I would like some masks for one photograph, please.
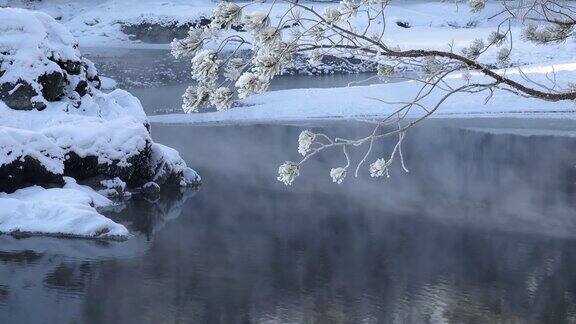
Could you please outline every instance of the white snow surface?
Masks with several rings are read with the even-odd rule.
[[[300,121],[310,119],[365,119],[387,117],[402,105],[398,103],[411,101],[422,85],[414,80],[394,83],[352,87],[315,89],[299,89],[274,91],[254,96],[242,101],[240,107],[225,111],[185,114],[173,114],[150,116],[151,123],[178,124],[236,123]],[[496,117],[519,117],[576,118],[576,104],[572,101],[549,102],[533,98],[524,98],[507,91],[497,90],[486,103],[488,92],[476,94],[458,93],[448,98],[430,118]],[[547,74],[552,70],[556,71],[556,78],[563,81],[563,87],[576,80],[576,62],[546,66],[534,66],[522,69],[523,73],[534,81],[543,84],[548,84]],[[447,93],[437,88],[422,102],[429,110]],[[466,82],[460,73],[447,77],[447,82],[453,87],[458,87]],[[420,118],[428,112],[416,106],[407,114],[407,118]],[[520,75],[515,67],[498,71],[519,80]],[[487,77],[473,75],[472,82],[488,81]],[[529,84],[537,88],[536,84]]]
[[[79,0],[75,1],[61,0],[42,1],[0,0],[0,5],[24,7],[42,11],[56,18],[72,32],[82,46],[147,47],[159,47],[168,48],[167,44],[144,44],[138,41],[134,41],[121,31],[121,25],[125,23],[156,23],[160,25],[179,25],[210,16],[218,1],[204,0]],[[459,51],[478,38],[486,39],[491,32],[496,31],[500,20],[490,18],[502,11],[501,1],[488,1],[485,9],[478,13],[471,13],[465,1],[457,5],[452,1],[413,1],[407,2],[398,0],[391,2],[386,11],[387,22],[384,37],[385,42],[391,46],[396,45],[404,49],[431,49],[448,50],[452,47],[455,51]],[[511,59],[512,64],[529,64],[549,62],[560,59],[569,60],[575,57],[576,42],[572,39],[562,44],[542,46],[525,41],[521,36],[521,27],[517,22],[513,22],[511,28],[514,41],[514,55]],[[289,5],[281,1],[257,2],[235,2],[244,8],[245,13],[257,11],[271,12],[273,23],[283,16]],[[321,13],[328,7],[337,7],[339,3],[301,2]],[[482,55],[481,60],[487,63],[495,63],[497,47]],[[364,30],[366,19],[358,19],[351,22],[353,26],[359,30]],[[382,27],[381,22],[376,22],[369,28],[378,33]],[[408,22],[411,28],[402,28],[395,22]],[[507,2],[510,7],[514,7],[515,1]],[[302,12],[304,18],[310,13]],[[243,35],[249,39],[250,35]]]
[[[118,224],[98,213],[96,208],[109,206],[113,204],[110,200],[88,187],[79,185],[71,178],[66,178],[66,185],[62,188],[56,188],[46,189],[38,186],[34,186],[22,189],[10,194],[0,193],[0,233],[11,233],[18,232],[36,234],[40,233],[44,234],[98,238],[127,238],[129,234],[127,229],[123,225]]]
[[[77,42],[69,31],[45,13],[13,8],[0,9],[0,51],[5,55],[0,63],[6,72],[0,78],[0,83],[10,82],[15,83],[20,79],[34,85],[36,77],[43,74],[61,70],[57,63],[47,59],[52,56],[61,61],[72,61],[77,62],[81,60]]]
[[[113,79],[108,77],[100,76],[101,85],[101,89],[104,90],[112,90],[117,88],[117,84],[116,80]]]

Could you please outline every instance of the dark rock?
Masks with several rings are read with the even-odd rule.
[[[101,81],[98,75],[95,76],[87,78],[90,83],[97,89],[100,89],[101,87]]]
[[[396,25],[400,26],[398,27],[407,28],[411,28],[411,26],[409,22],[407,21],[396,21]]]
[[[82,81],[79,81],[75,88],[75,90],[81,97],[85,96],[88,92],[89,88],[88,83],[84,80],[80,80]]]
[[[153,182],[148,182],[141,187],[139,191],[140,194],[149,199],[156,200],[160,195],[161,190],[159,185],[157,183]]]
[[[56,63],[61,68],[56,71],[42,74],[38,76],[34,83],[37,82],[41,91],[41,96],[37,92],[34,86],[27,81],[19,80],[17,84],[8,83],[0,84],[0,98],[8,107],[18,110],[30,110],[37,109],[42,111],[46,106],[42,98],[50,102],[57,101],[65,97],[77,99],[84,96],[90,92],[90,86],[100,88],[101,83],[94,65],[88,60],[84,58],[77,61],[62,61],[49,57],[48,59]],[[71,80],[70,75],[78,76],[73,78],[75,83],[71,87],[67,87]],[[0,76],[6,72],[0,70]],[[78,95],[77,95],[70,90],[74,90]],[[0,63],[2,58],[0,55]]]
[[[124,186],[120,185],[120,184],[112,186],[112,187],[104,185],[103,182],[108,181],[112,181],[114,178],[107,177],[103,175],[100,175],[80,181],[78,181],[79,184],[88,186],[95,190],[99,191],[103,194],[109,197],[123,197],[125,194],[125,190]]]
[[[175,38],[181,39],[186,37],[190,28],[201,28],[210,25],[212,20],[210,18],[202,17],[199,20],[183,23],[179,21],[165,22],[147,22],[147,21],[135,23],[128,22],[121,25],[121,31],[125,34],[129,35],[129,38],[133,40],[138,40],[147,43],[164,44],[169,43]],[[245,32],[243,24],[236,24],[229,27],[233,30],[240,32]],[[299,23],[295,23],[293,24],[287,24],[281,27],[283,29],[291,28]]]
[[[10,193],[22,188],[40,184],[46,187],[55,186],[61,186],[65,184],[61,175],[55,174],[46,170],[43,165],[33,158],[27,156],[23,160],[19,159],[12,162],[12,163],[0,166],[0,192],[5,192]]]
[[[35,89],[30,84],[23,80],[19,80],[16,84],[8,83],[0,84],[0,99],[9,107],[16,110],[34,110],[32,109],[42,110],[46,107],[44,103],[37,101],[31,100],[38,95]]]
[[[121,27],[122,32],[128,35],[131,40],[139,40],[146,43],[170,43],[175,38],[184,38],[190,28],[196,25],[195,23],[185,23],[180,25],[176,22],[165,24],[145,22],[137,24],[126,24]]]
[[[42,75],[37,79],[42,88],[42,94],[44,98],[48,101],[56,101],[63,97],[65,88],[67,81],[65,75],[56,71],[51,73]]]
[[[81,73],[82,63],[83,62],[67,61],[62,61],[51,59],[53,61],[57,63],[60,67],[61,68],[69,74],[75,75],[79,75]]]
[[[16,84],[10,83],[5,83],[0,85],[0,99],[9,107],[16,110],[31,110],[35,109],[42,110],[46,107],[44,103],[40,101],[35,101],[34,98],[39,95],[32,85],[25,81],[19,80]],[[42,95],[47,101],[56,101],[63,97],[65,88],[67,82],[65,76],[61,73],[56,71],[51,73],[42,75],[37,79],[41,87]]]
[[[36,109],[41,110],[47,107],[42,102],[33,100],[38,94],[31,84],[20,79],[16,84],[10,83],[5,83],[0,85],[0,99],[10,108],[18,110],[31,110]],[[64,75],[58,72],[51,72],[53,73],[41,75],[38,79],[38,81],[42,89],[42,96],[49,101],[55,101],[59,99],[63,96],[66,84],[66,80]]]
[[[117,177],[126,182],[129,187],[140,187],[151,179],[150,165],[151,153],[151,143],[148,143],[147,147],[141,152],[128,159],[129,166],[120,166],[117,160],[109,164],[99,164],[97,156],[91,156],[81,157],[73,152],[68,153],[66,161],[64,163],[64,175],[72,177],[80,181],[99,176],[106,178],[112,178]]]
[[[126,23],[121,26],[122,32],[128,35],[133,40],[139,40],[146,43],[164,44],[169,43],[175,38],[185,38],[190,28],[199,28],[207,26],[211,23],[211,19],[203,17],[198,20],[191,22],[183,23],[176,21],[166,23],[148,22],[130,23]],[[231,28],[237,31],[243,31],[242,26],[234,25]]]
[[[164,186],[178,186],[179,182],[182,177],[181,173],[179,174],[170,169],[167,164],[161,164],[155,168],[155,180],[159,185]]]
[[[140,187],[150,181],[152,177],[152,173],[150,168],[151,152],[151,142],[143,151],[128,159],[129,166],[120,166],[118,160],[108,164],[98,163],[98,158],[94,156],[81,157],[73,152],[67,153],[67,159],[64,163],[64,174],[61,175],[52,173],[46,170],[44,166],[35,159],[27,156],[23,160],[19,159],[9,164],[0,166],[0,192],[12,192],[18,189],[33,185],[50,186],[60,186],[64,185],[63,176],[69,176],[82,183],[85,183],[91,186],[97,182],[107,179],[118,177],[130,187]]]
[[[295,54],[292,67],[286,68],[281,74],[294,75],[303,74],[314,75],[355,73],[376,72],[377,65],[376,63],[367,61],[359,58],[351,57],[345,58],[345,59],[331,55],[323,55],[320,65],[310,65],[308,56],[300,54]]]

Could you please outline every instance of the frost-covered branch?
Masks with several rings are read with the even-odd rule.
[[[291,65],[297,54],[306,55],[312,65],[317,64],[326,55],[357,65],[371,64],[377,67],[377,77],[386,81],[397,75],[400,67],[412,67],[418,72],[411,78],[421,86],[410,101],[402,103],[381,102],[386,106],[394,105],[399,107],[386,118],[377,122],[373,130],[365,137],[358,139],[332,138],[326,135],[305,131],[300,134],[298,152],[304,157],[298,162],[287,162],[280,166],[278,180],[288,185],[299,175],[301,166],[310,158],[329,148],[340,148],[346,160],[346,165],[331,169],[330,175],[335,183],[342,183],[352,166],[355,176],[370,159],[375,141],[387,137],[396,137],[396,144],[387,157],[378,157],[369,164],[368,170],[373,177],[389,176],[389,166],[398,158],[404,170],[408,170],[404,164],[402,145],[407,130],[431,115],[451,96],[457,93],[486,93],[486,101],[490,100],[495,90],[499,89],[520,95],[549,101],[576,100],[575,87],[560,87],[555,76],[547,76],[548,85],[531,79],[520,70],[520,78],[513,78],[481,62],[480,58],[491,49],[497,48],[497,58],[499,66],[508,66],[514,49],[511,27],[513,22],[523,25],[523,36],[526,40],[541,44],[564,41],[573,34],[575,11],[570,4],[559,1],[535,0],[514,8],[505,0],[502,4],[502,11],[490,19],[500,19],[495,30],[485,39],[476,39],[463,49],[457,50],[451,45],[449,50],[427,49],[402,49],[394,44],[390,44],[383,38],[387,24],[386,10],[390,2],[386,0],[343,0],[337,5],[325,8],[323,12],[318,12],[314,6],[291,0],[275,0],[267,11],[249,11],[251,4],[241,6],[228,2],[221,3],[213,10],[210,26],[190,30],[187,38],[172,43],[174,57],[191,57],[192,75],[197,84],[188,88],[184,96],[183,110],[187,112],[195,112],[204,107],[213,106],[220,110],[233,108],[236,97],[241,99],[267,91],[271,81]],[[365,145],[369,147],[359,162],[351,161],[347,147]],[[484,11],[486,0],[469,0],[468,5],[472,12]],[[448,80],[457,72],[467,81],[462,85],[456,85]],[[413,110],[423,111],[423,116],[416,119],[409,119]],[[472,73],[483,76],[483,82],[472,82]],[[231,29],[233,25],[242,27],[244,34]],[[211,50],[209,43],[219,44]],[[250,49],[248,57],[242,49]],[[357,63],[349,62],[352,56]],[[277,8],[281,2],[285,6]]]

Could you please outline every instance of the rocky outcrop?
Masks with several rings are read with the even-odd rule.
[[[50,72],[45,72],[33,78],[32,82],[26,80],[20,79],[16,81],[7,81],[0,83],[0,98],[8,107],[18,110],[42,110],[46,108],[45,102],[55,102],[67,96],[71,98],[80,98],[90,93],[91,86],[97,89],[100,87],[100,81],[98,75],[89,73],[92,63],[85,59],[77,61],[60,61],[50,56],[48,60],[57,64],[60,69]],[[0,57],[0,62],[8,60],[10,58]],[[4,72],[0,63],[0,75]],[[3,69],[9,68],[9,65]]]
[[[130,40],[138,40],[147,43],[151,43],[160,44],[169,43],[175,38],[185,38],[190,28],[199,28],[207,26],[211,23],[211,19],[202,17],[197,20],[184,22],[169,18],[142,19],[131,22],[126,22],[121,25],[121,29],[123,33],[129,35]],[[237,31],[241,31],[243,26],[233,25],[231,28]]]
[[[56,186],[62,186],[64,182],[62,175],[53,172],[49,170],[38,160],[29,156],[25,156],[21,159],[19,159],[7,164],[0,165],[0,192],[4,192],[11,193],[21,188],[24,188],[32,185],[41,184],[47,187]]]
[[[147,118],[139,101],[126,91],[120,90],[104,93],[99,90],[100,80],[94,64],[82,56],[72,35],[53,19],[42,13],[16,9],[0,9],[0,115],[0,192],[11,192],[33,185],[48,187],[62,187],[67,176],[113,195],[123,195],[124,191],[152,186],[165,187],[199,185],[200,178],[180,157],[175,150],[153,143]],[[122,191],[115,187],[98,188],[103,184],[123,183]]]
[[[145,21],[124,23],[121,27],[122,32],[128,35],[131,40],[138,40],[147,43],[156,43],[154,44],[170,43],[175,38],[184,38],[191,27],[202,26],[209,24],[209,20],[204,18],[196,22],[181,23],[176,21],[160,22],[153,22]]]

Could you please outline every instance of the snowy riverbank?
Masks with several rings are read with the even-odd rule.
[[[97,209],[113,204],[102,195],[113,197],[129,197],[134,193],[155,197],[163,187],[181,187],[198,185],[201,179],[196,172],[188,167],[177,151],[152,141],[149,122],[139,100],[126,91],[118,90],[107,93],[100,91],[101,81],[93,64],[81,55],[76,40],[66,29],[46,14],[18,9],[0,9],[0,80],[0,206],[0,233],[24,233],[106,238],[125,238],[129,235],[125,227],[102,216]]]
[[[164,41],[153,44],[140,40],[124,28],[128,25],[133,27],[132,31],[141,26],[144,34],[157,27],[165,27],[164,33],[182,29],[185,35],[188,24],[198,22],[209,17],[216,2],[205,0],[190,1],[182,0],[109,0],[101,1],[81,0],[72,2],[64,0],[34,2],[19,0],[0,0],[0,6],[23,7],[47,13],[69,29],[82,47],[168,48],[169,41],[178,34],[164,35]],[[470,44],[474,39],[487,37],[498,28],[498,21],[490,18],[502,11],[501,3],[497,1],[489,1],[485,9],[479,13],[470,12],[468,6],[464,3],[458,5],[451,1],[392,1],[386,12],[388,22],[384,36],[387,44],[393,44],[403,48],[420,48],[459,51]],[[511,32],[514,36],[514,46],[518,54],[510,59],[513,65],[541,63],[574,59],[576,45],[573,40],[566,43],[547,46],[542,46],[523,40],[521,36],[521,26],[514,22],[511,27]],[[288,3],[278,2],[255,2],[246,7],[245,11],[272,11],[272,20],[279,19],[288,7]],[[482,55],[482,62],[490,64],[496,62],[496,50],[491,50]],[[339,5],[336,3],[311,2],[307,4],[322,13],[326,7]],[[352,21],[356,28],[363,29],[365,23],[363,20]],[[369,28],[380,31],[382,25],[377,22]],[[246,6],[249,2],[237,2],[242,6]]]
[[[422,85],[413,81],[393,83],[366,86],[320,89],[296,89],[270,92],[252,97],[241,102],[242,106],[226,111],[186,114],[171,114],[150,116],[151,123],[170,124],[248,123],[253,122],[283,122],[316,119],[368,119],[388,116],[399,108],[402,104],[391,104],[411,101]],[[431,117],[436,118],[503,117],[520,117],[565,118],[576,119],[576,104],[570,101],[550,102],[532,98],[521,97],[508,91],[497,90],[488,102],[484,102],[489,93],[470,94],[466,93],[457,93],[446,100]],[[548,74],[556,70],[558,80],[576,81],[576,63],[565,63],[546,66],[536,65],[522,68],[522,72],[532,80],[544,84],[549,83]],[[422,103],[430,108],[447,93],[437,87]],[[453,74],[447,81],[453,88],[468,82],[459,74]],[[425,110],[415,106],[407,114],[407,118],[418,118],[428,114]],[[499,70],[499,72],[519,79],[521,76],[516,68]],[[486,78],[476,75],[473,80],[480,81]]]

